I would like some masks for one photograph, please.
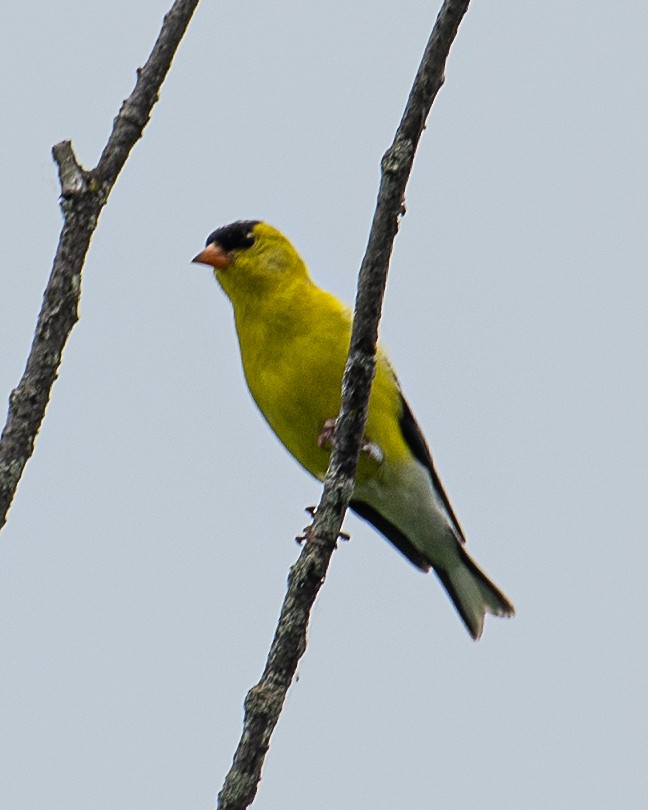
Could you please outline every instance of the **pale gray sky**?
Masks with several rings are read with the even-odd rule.
[[[369,527],[353,518],[315,609],[308,650],[272,743],[256,805],[259,810],[428,808],[494,810],[644,807],[648,732],[646,625],[648,398],[647,4],[549,3],[475,2],[462,25],[415,164],[386,298],[382,337],[429,442],[476,558],[517,604],[513,621],[488,620],[481,642],[472,643],[435,578],[421,576]],[[285,453],[257,413],[243,384],[229,305],[206,269],[189,264],[211,229],[238,218],[265,218],[291,237],[320,283],[350,302],[374,204],[380,157],[390,142],[439,3],[202,2],[184,41],[144,137],[126,165],[94,238],[85,268],[80,322],[73,332],[40,436],[0,541],[0,807],[15,810],[167,810],[211,808],[239,737],[243,696],[262,670],[300,530],[321,489]],[[4,278],[0,303],[0,395],[5,400],[22,372],[61,225],[50,145],[69,137],[85,165],[95,165],[113,119],[155,37],[170,0],[24,2],[6,6],[0,34]]]

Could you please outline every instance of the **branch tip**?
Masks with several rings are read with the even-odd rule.
[[[82,195],[87,189],[86,173],[83,168],[79,163],[74,152],[71,141],[67,140],[54,145],[52,149],[52,156],[58,168],[59,180],[61,188],[61,196],[64,198],[76,197]]]

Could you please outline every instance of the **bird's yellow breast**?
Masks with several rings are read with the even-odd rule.
[[[252,395],[262,413],[282,443],[309,472],[321,480],[326,472],[330,450],[319,447],[318,440],[326,421],[339,415],[341,383],[350,341],[351,314],[337,299],[313,285],[301,283],[253,303],[233,299],[236,324],[245,376]],[[409,458],[410,454],[401,433],[399,421],[402,405],[397,381],[383,353],[379,351],[365,434],[367,439],[378,444],[386,459],[393,463]],[[359,483],[372,476],[380,476],[380,464],[363,455],[358,468],[357,479]]]

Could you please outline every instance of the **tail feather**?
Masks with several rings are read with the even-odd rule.
[[[496,616],[511,617],[516,613],[514,607],[508,599],[488,578],[475,563],[462,546],[458,546],[460,558],[455,566],[447,569],[434,568],[435,572],[448,593],[473,639],[478,640],[482,633],[486,612]]]

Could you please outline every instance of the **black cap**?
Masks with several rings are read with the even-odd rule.
[[[214,243],[221,247],[224,251],[229,252],[233,250],[248,248],[252,246],[255,240],[253,232],[253,228],[261,221],[258,220],[240,220],[217,229],[210,234],[206,241],[206,245]]]

